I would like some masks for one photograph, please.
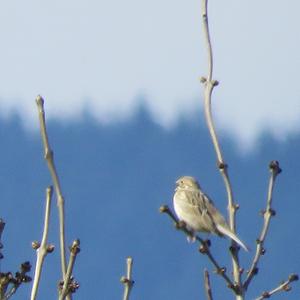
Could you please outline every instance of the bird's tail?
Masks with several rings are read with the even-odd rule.
[[[224,226],[217,224],[216,225],[217,229],[224,235],[225,235],[233,240],[239,245],[246,251],[249,252],[249,250],[247,246],[237,237],[237,235],[232,232],[229,228],[225,228]]]

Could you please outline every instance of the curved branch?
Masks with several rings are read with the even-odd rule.
[[[264,248],[264,244],[270,223],[271,217],[275,215],[275,211],[272,208],[272,199],[275,181],[277,177],[277,175],[281,173],[281,169],[279,165],[278,161],[270,161],[269,167],[271,174],[269,181],[267,200],[266,209],[263,213],[264,221],[260,236],[257,240],[256,252],[251,266],[246,279],[244,283],[244,288],[246,291],[248,287],[253,278],[258,272],[257,266],[261,257],[265,252]]]
[[[63,278],[66,273],[66,266],[65,243],[65,223],[64,202],[64,198],[62,194],[59,178],[57,173],[53,156],[53,152],[50,146],[46,127],[44,107],[44,99],[39,95],[36,99],[38,109],[40,125],[40,129],[44,148],[44,157],[47,162],[48,167],[52,178],[57,198],[57,203],[59,214],[60,248],[61,263],[61,267]]]
[[[201,81],[204,85],[204,108],[206,121],[216,154],[218,163],[218,166],[224,182],[227,193],[228,204],[229,225],[231,229],[235,234],[235,215],[237,207],[234,202],[232,189],[227,169],[227,165],[224,161],[220,146],[218,140],[216,132],[213,121],[211,105],[211,98],[212,92],[214,87],[218,85],[218,81],[212,80],[213,72],[213,57],[211,40],[209,31],[208,18],[208,13],[207,4],[208,0],[202,0],[202,16],[205,39],[206,44],[208,53],[208,73],[207,78],[202,78]],[[232,255],[233,271],[234,280],[239,290],[238,294],[243,295],[243,291],[241,281],[240,265],[238,255],[237,247],[234,241],[232,241],[231,254]]]

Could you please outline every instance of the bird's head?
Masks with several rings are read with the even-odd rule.
[[[199,184],[195,178],[191,176],[181,176],[176,182],[176,187],[185,188],[200,188]]]

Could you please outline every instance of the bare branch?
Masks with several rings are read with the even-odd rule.
[[[4,230],[5,224],[4,220],[0,218],[0,260],[4,258],[4,256],[1,251],[3,249],[3,245],[1,241],[2,239],[2,234]]]
[[[232,231],[235,233],[235,215],[237,208],[234,202],[233,194],[227,169],[227,165],[224,160],[218,140],[216,132],[213,121],[211,105],[211,98],[212,92],[214,87],[218,85],[218,82],[212,79],[213,73],[213,57],[211,40],[209,31],[208,18],[208,13],[207,4],[208,0],[202,0],[202,15],[203,25],[208,54],[208,73],[207,78],[202,78],[201,81],[204,85],[204,106],[206,121],[209,131],[215,150],[218,162],[219,170],[222,176],[226,189],[227,193],[228,203],[229,225]],[[243,295],[243,291],[241,281],[240,265],[238,255],[237,247],[235,242],[231,240],[232,244],[231,251],[233,267],[233,274],[234,280],[236,284],[239,289],[238,294]],[[244,299],[241,297],[237,297],[237,299]]]
[[[77,282],[72,278],[72,274],[75,262],[77,255],[80,251],[80,242],[78,239],[73,241],[72,245],[70,248],[70,256],[67,271],[65,276],[64,277],[62,287],[60,293],[59,300],[64,300],[69,294],[73,293],[77,290],[79,286]]]
[[[221,267],[214,257],[210,251],[210,241],[208,240],[204,240],[197,235],[196,234],[195,238],[201,245],[199,249],[199,252],[207,256],[212,263],[216,269],[216,273],[223,277],[226,282],[228,287],[234,291],[236,293],[238,292],[237,287],[238,286],[234,285],[230,278],[227,276],[225,267]],[[193,236],[193,232],[192,232],[187,228],[185,223],[183,221],[179,221],[169,208],[167,205],[164,205],[160,207],[160,211],[161,213],[165,213],[174,221],[175,225],[176,228],[182,231],[189,237]]]
[[[205,85],[205,111],[206,119],[208,127],[215,149],[217,156],[218,162],[223,164],[223,159],[221,151],[216,133],[214,126],[213,121],[211,110],[211,95],[214,87],[218,85],[218,82],[212,80],[213,70],[213,57],[212,48],[209,30],[208,19],[208,15],[207,4],[208,0],[202,0],[202,18],[206,44],[208,53],[208,73],[207,78],[201,78],[201,82]]]
[[[261,294],[262,295],[255,299],[258,300],[262,300],[268,298],[270,298],[273,294],[284,291],[287,292],[291,290],[291,286],[289,284],[294,281],[297,281],[299,278],[297,274],[291,274],[287,280],[279,284],[277,287],[270,291],[266,291]]]
[[[208,269],[207,271],[205,268],[204,273],[204,277],[205,289],[207,297],[208,300],[213,300],[211,287],[209,275]]]
[[[244,288],[246,291],[250,283],[253,278],[258,272],[258,268],[257,266],[261,256],[265,253],[264,244],[270,223],[271,217],[275,215],[275,211],[272,208],[272,199],[274,186],[277,175],[281,173],[281,170],[277,161],[270,161],[269,167],[271,174],[269,182],[267,200],[266,209],[263,213],[264,221],[260,236],[257,240],[256,252],[251,266],[246,279],[244,283]]]
[[[44,107],[44,99],[39,95],[36,99],[38,109],[40,125],[41,136],[43,141],[44,151],[44,157],[47,162],[48,167],[53,181],[54,188],[56,193],[58,210],[59,211],[60,243],[61,268],[62,272],[62,275],[64,279],[66,272],[66,266],[65,243],[65,223],[64,204],[64,200],[61,189],[59,178],[56,169],[54,161],[54,155],[49,143],[46,127]]]
[[[120,280],[124,285],[124,289],[123,300],[128,300],[129,298],[130,293],[133,286],[134,282],[132,279],[132,271],[133,259],[130,257],[128,257],[126,261],[127,263],[127,272],[126,276],[122,276]]]
[[[5,274],[2,273],[6,279],[7,287],[6,285],[6,289],[10,283],[12,285],[5,295],[0,299],[6,300],[10,299],[16,292],[21,285],[21,284],[30,282],[32,280],[30,276],[26,274],[31,271],[31,265],[28,261],[21,264],[19,273],[18,271],[17,273],[16,271],[15,278],[10,272]]]
[[[35,273],[32,290],[31,293],[31,300],[37,299],[36,298],[38,288],[42,270],[43,263],[46,256],[46,255],[54,250],[54,246],[52,245],[48,245],[47,242],[48,233],[49,225],[49,220],[53,190],[52,186],[51,186],[46,189],[46,205],[45,212],[44,227],[42,239],[41,244],[37,242],[33,242],[32,246],[35,250],[36,248],[37,258],[35,272]]]

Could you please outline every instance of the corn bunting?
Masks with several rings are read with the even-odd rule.
[[[179,219],[185,222],[187,226],[193,233],[197,231],[213,233],[219,236],[226,236],[233,240],[248,252],[247,247],[231,230],[225,219],[217,209],[209,198],[201,189],[196,179],[190,176],[182,176],[176,182],[176,187],[173,202],[175,212]]]

